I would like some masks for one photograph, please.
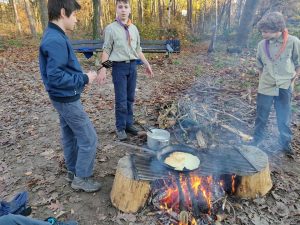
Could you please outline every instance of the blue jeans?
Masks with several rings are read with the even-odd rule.
[[[52,104],[59,114],[60,123],[61,131],[61,138],[64,152],[64,156],[66,164],[68,170],[73,172],[79,177],[90,177],[93,173],[94,162],[96,153],[97,143],[97,135],[94,127],[87,114],[84,110],[80,100],[75,101],[67,103],[63,103],[52,101]]]
[[[259,142],[263,139],[268,119],[273,103],[274,103],[274,109],[275,107],[278,128],[280,135],[279,141],[282,147],[287,147],[290,142],[291,142],[292,138],[292,132],[290,128],[291,108],[291,101],[292,93],[291,88],[287,89],[279,89],[279,96],[270,96],[258,93],[257,98],[257,106],[255,126],[254,135],[254,140]]]
[[[27,217],[20,215],[9,214],[0,217],[0,225],[51,225],[49,222],[33,219],[29,217]]]
[[[112,69],[112,75],[114,87],[115,95],[115,109],[116,127],[118,131],[124,130],[127,127],[133,125],[133,105],[134,101],[136,84],[137,74],[136,65],[136,61],[131,61],[130,63],[120,62],[114,62]]]

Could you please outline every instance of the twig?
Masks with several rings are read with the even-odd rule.
[[[216,109],[211,109],[214,111],[222,113],[231,117],[239,121],[240,122],[247,124],[248,123],[236,117],[231,114],[227,113],[228,112],[218,110]]]
[[[233,206],[228,199],[227,202],[232,209],[233,211],[234,220],[236,220],[236,215],[235,210]]]

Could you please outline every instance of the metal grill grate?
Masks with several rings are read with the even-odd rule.
[[[263,157],[268,157],[264,154],[266,153],[260,151],[259,149],[255,149],[255,154],[251,151],[246,150],[238,148],[231,149],[222,150],[200,151],[198,152],[198,156],[200,159],[200,165],[199,169],[192,172],[199,176],[219,175],[228,174],[234,174],[242,176],[245,176],[256,173],[262,169],[260,161],[261,161]],[[152,181],[157,179],[166,178],[172,174],[178,173],[165,167],[154,157],[147,154],[143,155],[138,155],[132,154],[131,157],[133,173],[136,180],[143,180]],[[262,157],[256,157],[261,155]]]

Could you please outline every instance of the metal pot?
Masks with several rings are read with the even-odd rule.
[[[161,129],[151,129],[151,131],[148,131],[147,134],[147,144],[148,148],[149,148],[156,151],[162,148],[163,147],[168,146],[169,144],[170,137],[170,133],[168,131]]]

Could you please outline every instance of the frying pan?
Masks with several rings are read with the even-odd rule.
[[[169,145],[164,147],[157,151],[156,156],[157,160],[165,167],[175,171],[182,172],[190,172],[196,170],[200,167],[200,163],[197,168],[191,170],[184,167],[183,170],[177,170],[173,167],[165,163],[165,159],[170,155],[175,152],[182,152],[191,154],[199,158],[196,152],[197,152],[197,150],[186,145],[182,145]],[[201,164],[201,161],[200,162]]]
[[[148,148],[138,146],[122,142],[116,142],[117,144],[129,147],[132,149],[132,148],[141,150],[149,154],[158,160],[160,164],[169,169],[174,171],[181,172],[190,172],[196,170],[200,167],[200,163],[198,167],[192,170],[185,168],[182,169],[184,170],[177,170],[173,167],[165,163],[165,159],[171,154],[174,152],[182,152],[189,153],[199,158],[198,154],[197,153],[198,150],[193,148],[186,145],[181,144],[175,145],[170,145],[163,147],[160,149],[156,151]]]

